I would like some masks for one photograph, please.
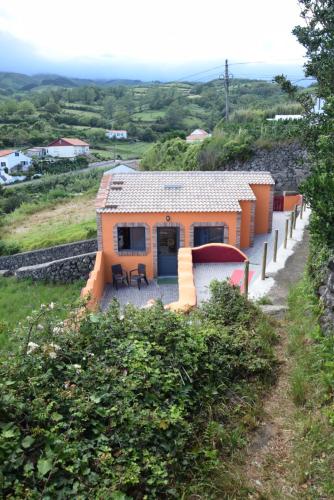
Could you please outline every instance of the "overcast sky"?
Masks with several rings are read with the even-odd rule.
[[[207,68],[228,59],[232,62],[257,62],[256,66],[250,67],[256,73],[260,64],[289,65],[294,68],[303,65],[303,50],[291,33],[292,28],[300,22],[298,0],[170,0],[166,1],[156,0],[96,0],[85,3],[81,0],[60,0],[56,2],[49,0],[0,0],[0,32],[11,56],[12,65],[19,66],[22,59],[21,51],[30,53],[34,61],[43,61],[48,69],[74,66],[105,68],[106,73],[116,68],[156,68],[157,74],[170,71],[183,77],[183,70]],[[7,70],[9,61],[2,57],[2,70]],[[234,68],[241,74],[245,73],[246,65]]]

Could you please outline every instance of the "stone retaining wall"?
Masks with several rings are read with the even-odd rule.
[[[9,256],[0,256],[0,269],[9,270],[13,271],[23,267],[39,265],[43,263],[47,263],[70,257],[89,253],[97,251],[97,239],[90,239],[88,240],[83,240],[68,244],[60,245],[51,247],[17,254]]]
[[[270,149],[256,149],[252,157],[248,160],[243,162],[239,161],[232,162],[223,169],[227,170],[264,171],[270,171],[276,183],[275,192],[282,192],[285,190],[297,190],[301,182],[309,175],[310,167],[308,163],[306,150],[297,143],[285,144],[275,146]]]
[[[333,335],[334,329],[334,259],[331,259],[328,264],[328,268],[329,268],[327,276],[325,280],[325,284],[319,288],[319,292],[324,309],[322,314],[320,318],[320,323],[325,333],[332,333]]]
[[[42,280],[54,282],[65,283],[73,282],[78,279],[87,279],[94,266],[96,255],[96,251],[84,254],[35,265],[22,267],[15,271],[15,275],[18,279],[23,278],[31,278],[34,280]]]

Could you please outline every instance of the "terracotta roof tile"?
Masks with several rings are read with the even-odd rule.
[[[274,180],[269,172],[233,172],[229,171],[209,172],[177,172],[173,171],[157,172],[144,172],[115,174],[103,176],[98,194],[96,206],[98,212],[126,213],[169,212],[241,212],[239,201],[244,200],[257,200],[250,184],[274,185]]]
[[[0,153],[0,157],[6,156],[15,152],[15,150],[1,150]]]

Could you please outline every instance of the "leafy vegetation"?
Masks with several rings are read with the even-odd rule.
[[[293,475],[296,483],[305,486],[309,498],[332,498],[334,494],[334,485],[332,465],[334,460],[334,436],[333,432],[334,416],[333,394],[334,384],[334,366],[333,362],[334,346],[334,339],[332,335],[324,336],[319,327],[318,318],[320,312],[318,302],[314,295],[313,285],[307,277],[291,290],[289,298],[289,320],[288,324],[289,338],[289,354],[293,359],[294,368],[291,377],[291,395],[296,405],[295,424],[296,437],[294,441],[294,468]]]
[[[56,309],[45,306],[31,314],[30,319],[17,330],[18,353],[3,357],[0,367],[0,417],[1,423],[0,446],[0,482],[3,494],[12,498],[47,496],[93,498],[179,498],[183,495],[202,494],[207,497],[217,491],[212,479],[223,458],[243,443],[243,436],[251,421],[247,417],[256,404],[257,394],[273,379],[275,363],[272,347],[275,337],[272,329],[258,309],[227,283],[212,284],[212,299],[197,312],[188,316],[166,311],[160,303],[150,309],[138,309],[128,306],[122,313],[115,302],[107,314],[85,314],[80,321],[61,322],[54,318]]]
[[[94,216],[94,210],[88,213],[82,209],[82,216],[71,221],[66,211],[55,221],[50,220],[48,224],[42,225],[38,223],[27,232],[23,231],[17,232],[11,230],[24,221],[25,225],[29,225],[29,216],[48,210],[51,210],[68,202],[77,200],[78,205],[82,206],[82,200],[90,200],[95,197],[104,169],[95,169],[78,175],[74,173],[46,176],[30,184],[17,186],[13,188],[0,190],[0,211],[4,214],[1,219],[0,232],[0,255],[12,254],[21,251],[50,246],[92,237],[96,235],[96,224]]]
[[[7,278],[0,278],[0,349],[9,347],[14,345],[14,330],[18,325],[18,323],[24,321],[32,311],[40,308],[41,304],[48,304],[51,302],[57,302],[58,308],[57,316],[62,319],[67,315],[67,308],[64,307],[74,302],[77,298],[84,283],[80,281],[64,285],[39,282],[35,282],[27,279],[19,280],[15,278],[9,277]]]
[[[333,77],[334,73],[333,46],[334,41],[333,34],[334,15],[332,2],[319,0],[300,0],[301,16],[305,22],[302,26],[298,26],[293,30],[298,40],[306,48],[307,60],[305,65],[306,75],[315,77],[318,83],[316,89],[317,96],[325,99],[325,113],[321,115],[315,115],[310,112],[313,103],[305,95],[297,96],[298,89],[282,76],[275,78],[289,95],[303,103],[307,117],[303,135],[304,143],[308,149],[311,165],[311,174],[301,187],[306,202],[310,204],[312,211],[312,217],[310,226],[312,238],[312,252],[311,260],[316,260],[316,265],[310,265],[316,285],[320,283],[315,274],[316,270],[323,273],[321,268],[325,263],[328,256],[333,253],[334,243],[333,225],[334,221],[334,203],[333,199],[334,185],[334,171],[333,167],[334,147],[334,88]],[[324,259],[321,264],[319,258],[319,253]]]
[[[74,159],[57,159],[56,161],[42,160],[34,160],[32,168],[29,171],[29,176],[32,176],[36,174],[49,174],[53,175],[83,169],[88,166],[89,161],[85,156],[80,156]]]
[[[136,141],[147,143],[169,138],[172,133],[184,138],[193,128],[202,127],[212,130],[225,114],[225,102],[220,80],[213,80],[207,83],[180,82],[165,84],[158,82],[149,84],[129,82],[100,82],[72,80],[61,77],[56,77],[40,79],[26,75],[0,74],[0,112],[1,120],[0,125],[1,145],[5,147],[22,147],[30,145],[43,145],[59,136],[78,136],[89,141],[96,151],[113,151],[112,142],[105,137],[105,128],[127,128],[131,141],[122,143],[122,148],[136,149]],[[301,109],[299,105],[289,100],[277,85],[267,82],[243,79],[234,79],[231,83],[231,102],[232,120],[244,122],[248,113],[265,124],[268,117],[272,117],[277,113],[293,113]],[[30,79],[31,84],[24,83]]]

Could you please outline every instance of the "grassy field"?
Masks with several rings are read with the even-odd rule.
[[[95,207],[94,208],[95,193],[92,194],[73,198],[67,201],[60,201],[56,204],[44,207],[38,210],[33,211],[29,214],[23,212],[21,208],[6,217],[5,224],[2,230],[2,239],[7,243],[18,243],[23,251],[31,250],[88,238],[95,236],[96,232]]]
[[[154,110],[152,111],[147,111],[139,112],[133,115],[133,120],[136,121],[153,122],[160,118],[164,117],[166,113],[166,110]]]
[[[18,322],[22,321],[30,314],[32,310],[39,309],[41,304],[48,304],[52,301],[61,307],[74,302],[79,298],[81,289],[84,283],[80,281],[70,284],[63,285],[38,282],[34,282],[30,280],[19,280],[11,277],[9,278],[0,278],[0,349],[6,348],[11,344],[10,333],[11,329],[15,328]],[[65,317],[61,310],[58,317]]]
[[[152,143],[142,142],[140,141],[131,143],[127,142],[123,142],[119,141],[114,144],[111,140],[110,143],[106,146],[107,150],[103,149],[91,149],[92,154],[97,153],[102,156],[106,159],[114,159],[114,147],[116,158],[119,154],[123,160],[127,160],[132,159],[141,158],[144,154],[152,145]]]

